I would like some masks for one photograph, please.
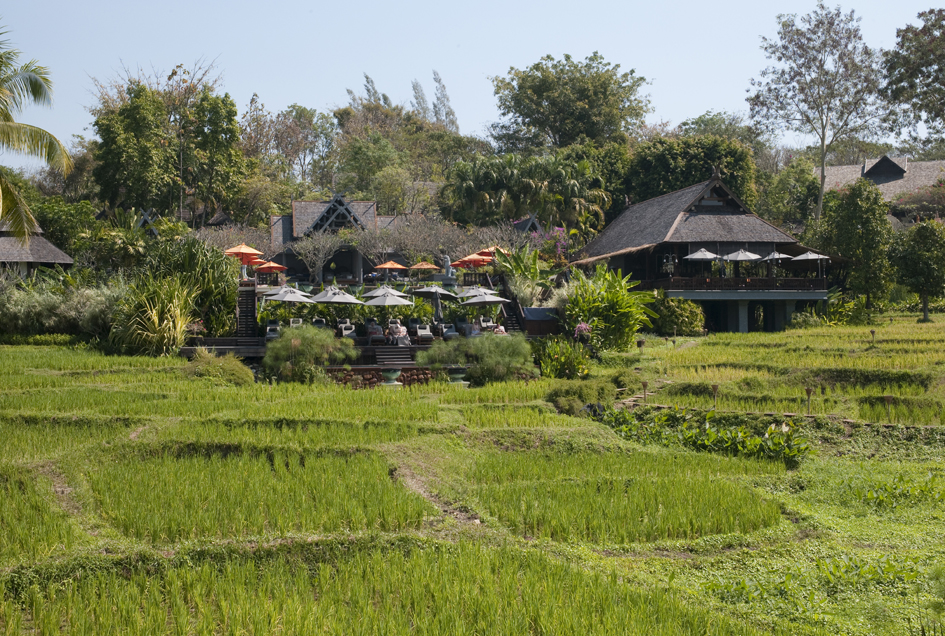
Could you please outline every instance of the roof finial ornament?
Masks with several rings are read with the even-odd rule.
[[[714,167],[713,165],[713,170],[712,179],[715,180],[721,180],[720,167],[719,165],[715,165]]]

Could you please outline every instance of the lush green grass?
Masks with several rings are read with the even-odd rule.
[[[392,531],[418,527],[425,516],[435,512],[424,500],[390,480],[388,464],[375,454],[332,455],[307,455],[289,452],[262,454],[196,449],[207,453],[195,455],[167,453],[154,457],[115,458],[90,467],[86,475],[104,519],[126,534],[160,544],[204,537],[224,538],[245,536],[368,530]]]
[[[400,421],[389,422],[371,421],[363,422],[312,419],[299,420],[276,419],[272,420],[213,420],[197,421],[189,420],[155,427],[142,432],[142,439],[166,441],[239,445],[253,448],[284,447],[300,449],[349,448],[402,440],[419,434],[416,423]]]
[[[906,634],[934,595],[933,566],[945,563],[941,537],[945,483],[945,431],[938,428],[945,398],[945,324],[877,326],[875,345],[867,328],[830,328],[770,334],[721,334],[671,345],[657,339],[627,355],[611,355],[592,375],[605,378],[618,366],[641,368],[656,403],[712,407],[711,384],[719,383],[720,410],[805,412],[807,385],[815,389],[811,411],[885,423],[885,395],[893,395],[892,421],[933,424],[933,428],[842,425],[838,420],[793,418],[816,451],[797,468],[634,444],[594,421],[557,415],[545,400],[550,384],[546,380],[464,389],[439,383],[393,392],[296,385],[222,387],[183,376],[181,360],[111,357],[75,348],[0,346],[0,427],[5,496],[0,509],[0,633],[346,633],[746,633],[741,620],[767,633]],[[296,561],[292,555],[332,544],[334,558]]]
[[[68,418],[22,417],[14,416],[9,418],[0,417],[0,438],[3,442],[0,446],[0,461],[21,462],[57,456],[64,452],[114,439],[128,434],[128,422],[115,418]]]
[[[482,405],[463,408],[463,414],[466,426],[470,428],[542,428],[585,426],[589,423],[587,421],[557,414],[554,410],[548,407],[495,405]]]
[[[40,633],[101,634],[387,634],[492,634],[515,635],[537,634],[578,635],[598,634],[697,635],[716,636],[758,633],[710,612],[689,606],[682,597],[661,590],[637,591],[612,576],[586,572],[535,553],[462,544],[445,548],[403,552],[361,551],[336,564],[324,563],[311,569],[283,559],[261,564],[250,561],[174,569],[155,575],[141,569],[127,573],[105,572],[65,582],[60,589],[30,590],[22,610],[10,599],[0,605],[0,628],[16,634],[29,623]]]
[[[745,533],[778,523],[781,514],[777,504],[763,499],[732,478],[737,475],[782,474],[784,468],[768,463],[686,453],[633,452],[629,453],[584,453],[571,455],[536,453],[492,453],[477,462],[470,474],[474,496],[489,513],[508,525],[519,535],[548,538],[562,542],[585,541],[614,544],[665,539],[691,539],[708,534]]]
[[[8,466],[0,465],[0,561],[6,562],[17,557],[31,561],[47,558],[72,549],[81,542],[80,535],[70,522],[66,514],[51,501],[52,495],[47,479],[39,480],[25,471]],[[47,492],[47,497],[40,493],[41,489]]]

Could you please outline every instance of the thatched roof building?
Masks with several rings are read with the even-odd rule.
[[[32,236],[27,244],[23,242],[11,231],[8,222],[0,222],[0,265],[15,269],[22,275],[27,275],[39,266],[51,267],[57,265],[69,266],[73,264],[73,259],[43,237],[41,228]]]
[[[861,165],[834,166],[825,168],[826,179],[825,184],[826,189],[840,189],[851,184],[861,177],[868,179],[878,186],[886,201],[893,201],[903,196],[933,185],[939,180],[945,177],[945,161],[910,161],[905,157],[891,157],[885,155],[877,159],[868,159]],[[820,169],[815,167],[815,174],[819,179]]]

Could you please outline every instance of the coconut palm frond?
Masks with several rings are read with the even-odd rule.
[[[2,173],[0,173],[0,225],[5,225],[24,245],[28,245],[30,235],[38,230],[38,225],[27,204],[18,192]]]
[[[41,159],[51,167],[67,173],[71,170],[72,162],[69,154],[64,145],[50,133],[40,128],[26,124],[13,122],[0,122],[0,147]]]
[[[20,112],[25,104],[34,104],[48,107],[52,102],[52,84],[47,67],[40,66],[37,61],[33,60],[17,68],[13,66],[12,61],[9,56],[2,56],[0,60],[0,112],[4,112],[12,120],[12,116]]]

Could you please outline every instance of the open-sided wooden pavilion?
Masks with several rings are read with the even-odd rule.
[[[588,245],[574,265],[589,265],[602,262],[642,282],[638,289],[663,289],[668,297],[686,298],[702,303],[710,329],[747,332],[751,328],[782,329],[799,303],[826,299],[825,278],[809,275],[810,264],[792,276],[776,276],[780,269],[774,264],[754,265],[756,276],[733,276],[736,270],[732,263],[693,261],[684,258],[704,249],[720,257],[742,250],[765,257],[774,252],[793,257],[808,251],[795,238],[753,214],[723,182],[717,171],[711,179],[628,207]],[[753,324],[755,315],[764,316],[761,325]],[[790,268],[790,261],[780,263]]]

